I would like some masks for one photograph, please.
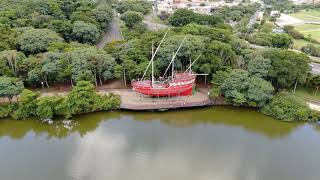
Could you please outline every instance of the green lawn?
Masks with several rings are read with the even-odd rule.
[[[310,34],[312,38],[318,41],[319,43],[320,41],[320,25],[312,24],[305,24],[303,25],[299,25],[295,26],[295,29],[305,35],[306,37]]]
[[[290,16],[292,16],[298,19],[300,19],[306,21],[319,21],[320,23],[320,9],[312,9],[314,10],[304,11],[306,10],[302,11],[301,11],[297,13],[290,14]]]
[[[296,40],[298,39],[294,39],[293,42],[294,42],[293,47],[293,49],[300,50],[300,49],[308,44],[309,44],[311,43],[307,41],[302,39]]]
[[[310,34],[312,38],[320,42],[320,25],[314,24],[305,24],[303,25],[299,25],[295,26],[295,29],[303,34],[307,37]],[[320,22],[320,9],[315,9],[311,10],[307,10],[309,11],[304,10],[297,13],[290,14],[290,16],[294,17],[296,18],[308,22],[306,21],[316,22]],[[299,46],[305,42],[299,41],[301,42],[297,42],[297,46]]]
[[[316,90],[313,88],[302,87],[298,87],[296,91],[295,95],[305,100],[310,100],[319,101],[320,103],[320,89],[317,94],[315,94]]]

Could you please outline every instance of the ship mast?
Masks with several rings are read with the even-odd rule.
[[[201,52],[196,59],[191,63],[191,57],[190,60],[190,64],[188,68],[187,68],[185,72],[190,71],[191,74],[191,68],[194,63],[199,59],[202,54]]]
[[[143,80],[149,67],[153,61],[154,58],[156,54],[164,40],[169,30],[170,29],[168,29],[160,42],[160,43],[153,54],[151,59],[141,79],[142,80]]]
[[[172,68],[172,82],[174,79],[174,56],[175,56],[173,51],[173,55]]]
[[[152,89],[154,86],[154,62],[152,59],[151,63],[152,61]],[[154,54],[154,45],[152,40],[152,58]]]
[[[170,66],[174,60],[177,54],[182,46],[186,39],[186,35],[183,40],[179,46],[177,50],[174,54],[166,70],[165,71],[164,75],[163,76],[164,78],[166,74],[170,67]]]

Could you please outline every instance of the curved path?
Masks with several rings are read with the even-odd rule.
[[[102,48],[108,43],[114,41],[122,40],[122,36],[120,26],[120,20],[116,17],[115,17],[112,22],[111,22],[107,31],[103,33],[103,34],[99,41],[97,42],[96,47],[98,48]]]

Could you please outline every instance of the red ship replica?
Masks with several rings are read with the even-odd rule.
[[[192,90],[195,85],[196,74],[192,74],[191,67],[197,60],[201,54],[197,58],[192,64],[190,60],[190,65],[185,72],[174,72],[174,60],[186,38],[185,37],[177,50],[173,56],[171,61],[166,70],[163,77],[165,76],[171,64],[172,70],[172,74],[167,78],[162,78],[161,76],[159,81],[155,81],[154,74],[154,68],[153,64],[154,58],[157,52],[168,32],[167,31],[161,41],[155,52],[153,52],[153,44],[152,47],[152,57],[147,68],[144,73],[142,78],[139,80],[132,80],[131,83],[133,90],[139,93],[153,97],[162,97],[166,96],[170,97],[175,96],[188,96],[192,94]],[[148,69],[151,64],[152,71],[152,76],[151,80],[145,79],[144,78]]]

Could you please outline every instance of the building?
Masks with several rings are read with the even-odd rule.
[[[305,4],[320,4],[320,0],[291,0],[294,4],[298,5]]]

